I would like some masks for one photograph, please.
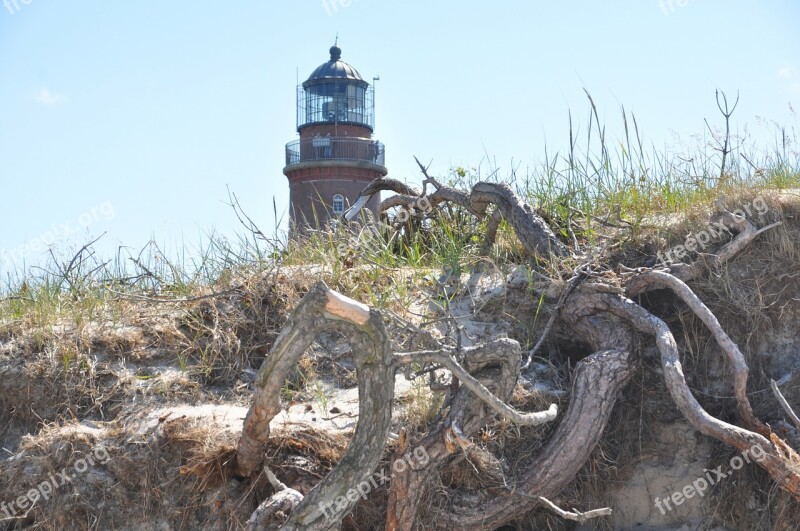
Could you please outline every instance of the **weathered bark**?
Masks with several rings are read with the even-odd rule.
[[[393,207],[402,206],[411,209],[418,208],[421,197],[425,197],[433,208],[444,202],[455,203],[480,219],[484,217],[489,204],[495,204],[502,215],[512,225],[519,240],[531,255],[542,257],[557,256],[557,257],[569,255],[567,248],[555,235],[543,219],[506,184],[479,182],[474,185],[470,194],[445,186],[440,185],[428,176],[427,181],[432,182],[437,189],[428,195],[416,195],[417,190],[392,179],[379,178],[370,183],[361,193],[353,208],[346,214],[346,219],[353,219],[369,197],[380,190],[401,190],[399,194],[383,200],[379,208],[381,212]],[[496,233],[497,220],[490,220],[493,226],[492,232]]]
[[[495,204],[505,218],[512,225],[518,238],[528,252],[536,256],[546,257],[551,255],[560,256],[565,256],[569,254],[565,245],[559,241],[544,220],[533,211],[532,207],[523,201],[519,197],[508,185],[483,182],[474,184],[470,199],[472,203],[479,204],[484,202]]]
[[[719,420],[707,413],[692,394],[685,380],[675,340],[666,323],[629,299],[608,297],[609,311],[628,320],[638,331],[655,336],[657,346],[660,352],[666,384],[675,404],[687,420],[704,435],[715,438],[749,455],[753,454],[753,449],[757,447],[766,454],[762,460],[755,462],[767,471],[776,483],[800,501],[800,456],[778,437],[773,433],[768,433],[769,439],[759,434]]]
[[[490,216],[487,226],[485,236],[481,246],[481,255],[488,255],[496,241],[497,233],[503,218],[501,212],[497,209],[495,209]]]
[[[359,388],[359,418],[353,438],[339,463],[318,485],[307,494],[295,509],[283,529],[291,530],[334,529],[359,498],[349,494],[354,487],[367,479],[379,462],[389,433],[394,386],[395,365],[380,314],[364,305],[341,296],[320,282],[311,289],[292,314],[276,341],[271,353],[257,375],[254,401],[246,417],[242,436],[238,444],[236,466],[238,473],[246,476],[259,472],[264,458],[264,446],[269,436],[269,424],[280,408],[280,390],[287,376],[317,335],[323,331],[337,331],[349,337],[355,358]]]
[[[639,284],[651,288],[667,288],[674,292],[703,322],[709,329],[719,345],[727,356],[732,366],[734,381],[734,393],[739,414],[747,428],[768,438],[771,430],[755,416],[747,395],[747,383],[749,370],[744,356],[737,346],[725,332],[714,314],[699,299],[686,284],[671,274],[658,271],[650,271],[640,274],[639,279]]]
[[[398,180],[386,177],[382,177],[373,180],[361,191],[358,197],[350,209],[345,212],[344,217],[345,221],[351,221],[355,219],[359,212],[373,195],[382,191],[390,190],[397,194],[391,197],[389,202],[383,201],[379,208],[380,213],[395,206],[410,205],[419,198],[421,192],[414,188]],[[409,199],[397,202],[398,197],[408,198]]]
[[[463,386],[454,394],[447,417],[416,445],[424,449],[430,458],[426,468],[416,470],[408,469],[394,475],[390,486],[386,525],[387,531],[403,531],[413,529],[416,523],[420,503],[437,472],[451,457],[451,451],[446,438],[453,424],[458,422],[463,435],[468,437],[489,421],[490,413],[474,393]],[[510,397],[519,375],[520,346],[518,342],[508,339],[499,339],[479,347],[464,350],[464,368],[487,386],[492,393],[505,402]],[[404,453],[405,448],[398,448],[398,457]]]
[[[453,504],[445,510],[437,511],[436,520],[439,527],[452,529],[456,528],[482,530],[496,528],[528,512],[539,503],[538,496],[553,497],[572,481],[598,443],[609,418],[618,394],[633,374],[634,368],[628,351],[607,350],[593,354],[579,362],[575,370],[570,404],[563,419],[548,442],[520,476],[511,481],[508,489],[491,489],[469,495],[452,493]]]

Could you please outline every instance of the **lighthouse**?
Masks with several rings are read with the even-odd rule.
[[[342,49],[335,45],[329,49],[330,59],[315,69],[307,79],[297,87],[297,131],[300,137],[286,144],[286,165],[283,171],[288,179],[290,190],[290,237],[299,237],[311,229],[325,228],[332,219],[338,219],[356,199],[363,188],[374,179],[387,175],[384,144],[372,138],[375,123],[374,110],[374,87],[364,80],[355,68],[341,60]],[[375,194],[365,206],[376,213],[380,201],[379,194]]]

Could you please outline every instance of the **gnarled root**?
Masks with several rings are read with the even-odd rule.
[[[238,474],[245,476],[258,472],[264,457],[263,450],[269,435],[269,424],[280,408],[280,391],[284,381],[301,356],[318,334],[323,331],[337,331],[349,337],[355,354],[359,391],[359,422],[349,446],[336,467],[313,489],[306,495],[293,511],[284,529],[334,529],[359,499],[343,496],[353,487],[367,479],[379,462],[389,433],[394,386],[395,365],[381,315],[366,306],[338,294],[321,282],[311,289],[291,315],[256,378],[256,391],[254,401],[245,419],[243,433],[237,447],[236,466]]]

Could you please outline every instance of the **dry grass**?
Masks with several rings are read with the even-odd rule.
[[[219,419],[187,416],[147,419],[158,408],[192,405],[247,406],[252,397],[252,382],[287,316],[313,283],[321,279],[338,292],[385,310],[396,350],[430,349],[435,340],[454,342],[446,311],[461,302],[490,334],[506,333],[530,349],[549,318],[541,291],[526,282],[474,306],[459,278],[481,262],[503,278],[519,264],[531,265],[509,225],[503,222],[489,257],[478,256],[485,220],[477,223],[458,209],[448,209],[423,233],[377,237],[340,230],[319,233],[300,245],[247,246],[235,252],[218,241],[196,270],[174,266],[156,251],[149,260],[138,257],[134,271],[119,269],[94,274],[96,264],[80,253],[77,268],[33,278],[26,273],[7,282],[0,295],[0,422],[3,444],[16,459],[0,462],[0,492],[20,496],[51,473],[71,466],[101,444],[112,458],[81,475],[24,517],[0,523],[5,529],[96,529],[148,527],[240,529],[258,503],[271,493],[265,477],[247,484],[232,476],[230,465],[237,433]],[[691,285],[743,350],[751,368],[749,392],[757,415],[777,428],[783,417],[768,389],[768,380],[796,372],[781,384],[789,403],[800,405],[800,379],[796,354],[800,264],[800,202],[790,188],[800,182],[796,155],[774,154],[763,164],[769,171],[732,168],[721,178],[708,153],[702,168],[680,168],[661,159],[647,160],[637,139],[626,137],[627,148],[616,157],[603,146],[587,146],[586,157],[557,157],[515,185],[570,243],[576,241],[603,267],[653,265],[653,257],[705,228],[720,196],[731,210],[763,195],[770,209],[753,221],[759,226],[782,220],[721,269]],[[657,353],[645,341],[637,347],[640,368],[620,398],[602,440],[574,482],[554,502],[583,511],[612,503],[617,489],[637,475],[637,467],[658,460],[659,427],[682,421],[664,386]],[[736,421],[727,364],[700,321],[667,293],[651,293],[641,303],[667,321],[679,342],[689,385],[709,412],[726,420]],[[500,487],[502,480],[531,461],[555,427],[522,428],[497,420],[478,432],[474,455],[458,456],[435,482],[461,488]],[[796,503],[774,488],[766,475],[752,465],[717,487],[706,498],[715,521],[737,529],[798,529],[800,525]],[[267,460],[284,483],[305,493],[332,469],[347,445],[347,434],[311,429],[285,429],[270,439]],[[353,386],[352,366],[336,354],[336,338],[319,338],[283,391],[287,400],[323,400],[326,385]],[[441,404],[441,395],[429,391],[422,376],[414,390],[399,401],[404,425],[415,435],[428,430]],[[554,389],[566,390],[572,364],[587,354],[566,329],[555,328],[543,352],[553,369]],[[382,525],[386,491],[381,487],[346,519],[345,529],[373,529]],[[544,510],[534,510],[517,524],[520,529],[565,529],[571,527]],[[554,397],[517,388],[512,403],[524,411],[542,410]],[[578,261],[538,263],[532,268],[556,281],[568,279]],[[448,183],[468,189],[478,179],[496,180],[496,174],[455,168]],[[416,323],[429,319],[427,336],[388,317],[391,312]],[[716,444],[709,465],[726,462],[733,454]],[[457,278],[456,286],[440,285],[436,278]],[[610,520],[597,520],[597,529],[611,529]],[[719,247],[731,238],[726,234],[713,242]],[[384,468],[393,453],[387,447]],[[562,412],[568,398],[558,398]]]

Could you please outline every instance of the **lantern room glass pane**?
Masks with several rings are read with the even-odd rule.
[[[346,82],[335,81],[327,83],[317,83],[306,88],[298,86],[298,106],[297,121],[298,129],[308,124],[329,123],[352,123],[365,126],[374,129],[374,95],[372,87]]]

